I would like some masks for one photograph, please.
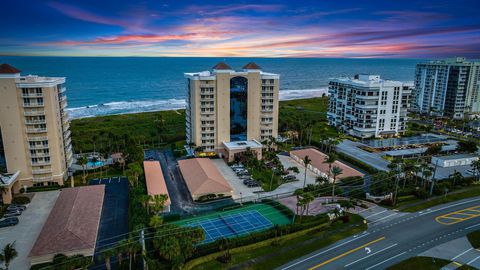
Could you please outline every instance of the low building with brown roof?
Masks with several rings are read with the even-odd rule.
[[[167,200],[165,203],[163,212],[170,212],[171,201],[160,164],[158,161],[144,161],[144,168],[147,191],[148,195],[151,196],[161,195],[163,194],[168,196]]]
[[[234,193],[232,188],[211,160],[207,158],[191,158],[193,159],[179,160],[178,163],[181,173],[192,197],[195,200],[201,199],[202,196],[210,195],[214,194],[218,197],[230,197]]]
[[[51,261],[55,255],[60,253],[69,256],[80,254],[86,256],[92,256],[94,253],[99,225],[102,211],[105,189],[105,185],[94,185],[74,188],[67,188],[62,190],[29,255],[32,265]]]
[[[325,154],[313,148],[306,148],[308,149],[295,150],[290,152],[290,156],[295,160],[304,166],[303,160],[307,155],[311,161],[309,165],[308,164],[308,169],[320,176],[328,177],[329,173],[329,164],[325,162],[328,156]],[[356,176],[363,177],[364,174],[353,168],[337,160],[332,164],[332,168],[334,167],[338,167],[342,169],[342,174],[337,178],[339,179]]]

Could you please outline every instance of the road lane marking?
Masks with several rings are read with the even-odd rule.
[[[307,269],[309,270],[313,270],[318,268],[329,263],[339,259],[350,254],[366,247],[372,244],[376,243],[385,239],[385,237],[384,236],[377,239],[367,243],[363,245],[336,256],[328,260],[314,266],[310,268]]]
[[[464,228],[467,230],[475,227],[480,226],[480,224],[478,224]]]
[[[470,248],[454,257],[455,258],[450,259],[453,261],[466,253],[473,249],[473,248],[474,247]]]
[[[320,252],[316,254],[310,256],[306,258],[292,264],[281,269],[283,270],[288,269],[292,267],[302,263],[311,259],[315,257],[323,254],[337,248],[357,240],[370,234],[371,233],[365,232],[364,233],[356,238],[350,240],[342,243],[338,245],[332,247],[326,250]]]
[[[463,265],[455,261],[452,262],[459,267]]]
[[[465,221],[471,219],[478,217],[480,217],[480,212],[478,212],[478,214],[465,213],[472,210],[480,209],[480,205],[476,205],[478,206],[475,206],[459,210],[442,215],[436,217],[435,220],[436,221],[441,224],[446,225],[451,225]],[[458,216],[463,216],[462,215],[466,217],[460,217]]]
[[[465,264],[470,265],[477,260],[480,259],[480,256],[478,256]]]
[[[380,212],[378,212],[369,216],[366,216],[365,219],[378,215],[388,211],[389,210],[384,210]]]
[[[396,242],[395,244],[394,244],[390,246],[380,250],[376,252],[364,257],[350,263],[344,266],[347,267],[358,262],[368,258],[379,253],[384,251],[388,249],[398,245]]]
[[[371,224],[372,224],[376,223],[380,221],[396,215],[398,215],[398,213],[394,213],[392,214],[379,219],[372,221]]]
[[[369,270],[378,266],[384,263],[394,259],[405,254],[406,252],[407,251],[403,252],[392,257],[388,259],[374,265],[368,268],[365,269],[368,270]]]
[[[471,202],[480,201],[480,197],[479,199],[475,199],[458,203],[450,205],[443,207],[430,211],[418,214],[420,215],[418,216],[422,216],[424,215],[436,212],[453,207],[460,205],[469,203]]]

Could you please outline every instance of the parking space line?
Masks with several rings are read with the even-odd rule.
[[[473,248],[474,247],[470,248],[454,257],[451,259],[453,261],[465,254],[473,249]]]

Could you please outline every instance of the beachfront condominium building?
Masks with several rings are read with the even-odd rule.
[[[241,152],[247,148],[254,149],[261,149],[261,142],[277,136],[278,122],[279,75],[263,72],[257,64],[251,63],[245,65],[241,71],[236,71],[223,62],[213,66],[213,71],[205,71],[194,73],[184,73],[187,80],[186,132],[187,142],[203,152],[215,152],[221,155],[229,155],[235,152]]]
[[[331,80],[329,84],[329,105],[327,113],[329,124],[353,136],[364,138],[377,137],[386,137],[399,135],[405,132],[407,120],[407,110],[409,106],[409,101],[413,84],[397,81],[385,80],[381,79],[379,75],[365,75],[361,74],[350,78],[339,78]]]
[[[9,181],[8,185],[4,185],[3,197],[4,201],[9,201],[13,193],[17,193],[22,187],[40,186],[56,184],[62,185],[67,176],[72,160],[72,152],[68,116],[65,110],[67,104],[65,92],[65,78],[57,77],[21,76],[18,69],[3,63],[0,67],[0,141],[2,145],[0,154],[5,159],[7,172],[11,175],[18,174],[14,181]]]
[[[431,61],[417,64],[415,75],[415,88],[412,95],[412,111],[424,114],[429,114],[439,116],[444,116],[459,119],[471,114],[480,114],[480,62],[470,62],[460,56],[456,58],[437,61]]]

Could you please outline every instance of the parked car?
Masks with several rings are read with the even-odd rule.
[[[11,218],[6,218],[2,220],[0,220],[0,228],[2,227],[6,227],[13,226],[17,225],[19,221],[17,217],[9,217]]]
[[[292,175],[288,175],[284,177],[283,176],[283,180],[290,181],[297,180],[296,177],[297,176]]]
[[[22,211],[16,210],[14,211],[8,211],[2,216],[5,218],[20,216],[22,213]]]
[[[25,206],[21,205],[12,204],[8,206],[6,210],[9,211],[23,211],[27,208]]]

